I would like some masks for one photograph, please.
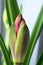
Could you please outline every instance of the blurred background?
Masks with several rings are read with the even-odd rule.
[[[26,24],[27,24],[30,31],[30,37],[32,32],[32,31],[34,27],[36,21],[39,13],[40,13],[41,8],[43,3],[42,4],[42,0],[17,0],[18,4],[20,9],[22,9],[22,14],[26,22]],[[35,47],[31,58],[30,65],[36,65],[36,63],[40,55],[43,50],[43,28],[41,32],[41,33],[37,41],[37,43]],[[4,40],[5,40],[5,37],[6,29],[3,22],[3,16],[4,4],[4,0],[0,0],[0,32]],[[1,65],[1,56],[2,58],[1,50],[0,52],[0,65]]]

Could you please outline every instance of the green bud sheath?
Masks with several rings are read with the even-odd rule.
[[[15,53],[14,51],[16,40],[16,34],[14,25],[10,27],[12,28],[10,30],[9,34],[10,32],[9,37],[10,47],[13,58]]]
[[[15,46],[15,56],[16,54],[15,60],[18,60],[18,62],[23,62],[26,52],[28,46],[29,40],[29,32],[28,28],[26,24],[22,25],[24,26],[20,26],[22,27],[19,29],[17,38]]]

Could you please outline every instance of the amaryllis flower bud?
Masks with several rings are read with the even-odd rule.
[[[21,65],[23,63],[26,53],[27,47],[28,49],[29,39],[29,30],[26,24],[24,19],[23,18],[21,14],[19,14],[16,19],[14,23],[11,28],[9,35],[10,46],[12,55],[14,60],[16,64],[17,65]]]

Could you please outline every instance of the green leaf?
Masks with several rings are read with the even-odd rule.
[[[36,42],[38,38],[43,27],[42,28],[43,20],[43,8],[42,6],[40,13],[36,22],[33,30],[32,33],[30,41],[30,46],[29,44],[28,48],[24,61],[23,65],[28,65],[28,64],[30,61],[32,54],[33,51],[36,44]]]
[[[10,60],[9,53],[6,47],[3,39],[0,33],[0,46],[4,56],[6,63],[6,65],[13,65],[13,62]]]
[[[43,53],[42,53],[36,65],[43,65]]]
[[[7,0],[5,0],[6,10],[8,19],[9,27],[12,25],[10,16],[8,7]]]
[[[19,8],[16,0],[5,0],[5,1],[7,12],[8,18],[11,26],[12,21],[13,22],[14,22],[17,16],[20,12],[19,13]]]

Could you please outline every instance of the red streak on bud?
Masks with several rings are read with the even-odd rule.
[[[22,25],[23,23],[24,25],[24,19],[23,19],[21,14],[19,14],[16,19],[15,21],[15,25],[16,35],[18,34],[19,29]]]

